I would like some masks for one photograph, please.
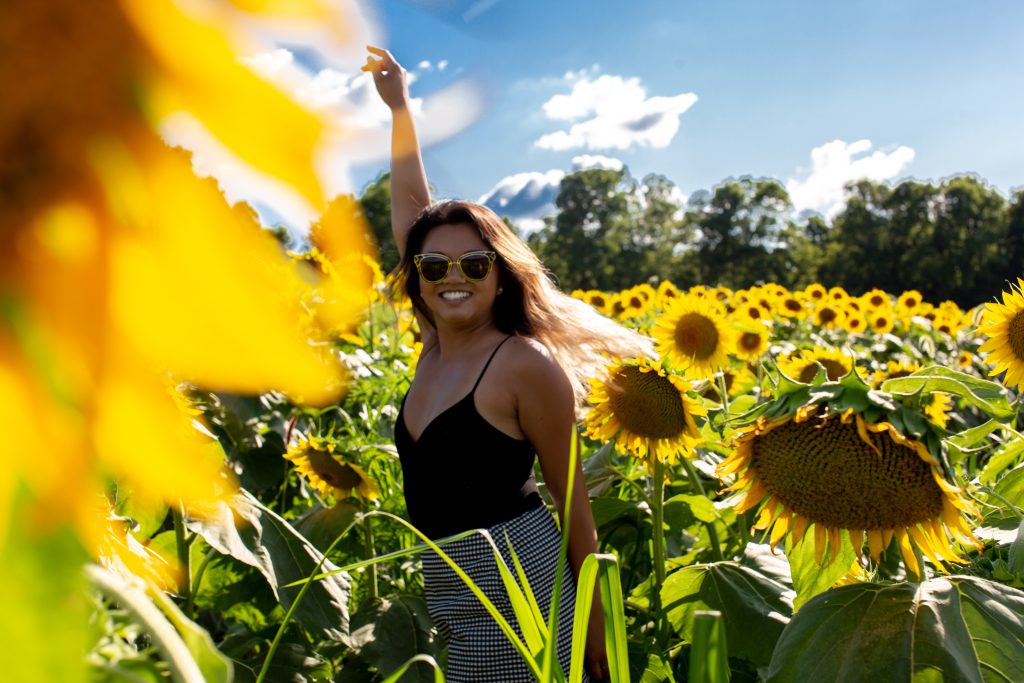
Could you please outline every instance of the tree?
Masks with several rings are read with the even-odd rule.
[[[725,181],[715,188],[711,197],[697,197],[687,214],[687,223],[697,232],[696,243],[700,278],[706,284],[719,284],[736,288],[749,286],[758,282],[773,281],[785,283],[791,281],[794,275],[785,242],[787,224],[786,215],[792,207],[788,195],[778,181],[744,179]]]

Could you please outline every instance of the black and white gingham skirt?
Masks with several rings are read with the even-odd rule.
[[[449,644],[446,679],[449,683],[528,683],[534,679],[520,655],[477,598],[447,564],[435,553],[428,550],[423,553],[423,568],[427,606],[436,625]],[[506,564],[518,582],[517,572],[506,543],[506,533],[526,574],[531,589],[546,619],[549,613],[560,545],[560,535],[552,515],[546,507],[541,506],[488,529]],[[498,569],[492,548],[479,533],[440,546],[478,586],[493,603],[521,638],[523,638]],[[575,582],[570,565],[566,562],[559,607],[558,658],[564,672],[568,674],[571,655],[571,639],[575,600]]]

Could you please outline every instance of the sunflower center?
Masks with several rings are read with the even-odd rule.
[[[788,310],[794,312],[798,312],[802,310],[802,306],[801,302],[795,299],[789,298],[784,301],[784,307]]]
[[[739,338],[738,345],[742,350],[750,352],[756,351],[760,349],[762,345],[762,339],[761,335],[755,332],[744,332]]]
[[[833,322],[837,317],[837,312],[833,309],[829,307],[823,307],[819,313],[819,318],[822,324],[827,324]]]
[[[686,416],[682,398],[679,391],[669,379],[654,372],[643,372],[635,366],[625,366],[618,370],[608,384],[609,401],[614,414],[625,430],[646,438],[662,439],[677,437],[686,429]]]
[[[939,516],[942,511],[943,493],[933,478],[930,465],[922,460],[912,448],[897,443],[885,432],[869,435],[879,453],[862,440],[854,423],[845,424],[834,418],[826,421],[812,420],[799,423],[792,420],[754,438],[751,464],[767,491],[774,496],[787,508],[811,520],[831,527],[868,530],[904,528]]]
[[[360,475],[351,467],[346,464],[338,462],[331,454],[322,451],[310,450],[306,453],[310,470],[319,478],[336,488],[345,489],[352,489],[358,486],[362,481]]]
[[[1007,329],[1008,333],[1008,340],[1011,349],[1018,360],[1024,360],[1024,311],[1018,311],[1014,317],[1010,322]]]
[[[697,360],[703,360],[713,356],[719,344],[719,333],[714,321],[699,313],[691,312],[680,317],[675,327],[674,339],[677,347],[683,356]]]
[[[818,362],[824,367],[828,381],[837,381],[848,373],[849,369],[839,362],[831,359],[817,359],[817,363],[812,362],[802,369],[798,377],[798,381],[805,384],[810,384],[818,373]]]

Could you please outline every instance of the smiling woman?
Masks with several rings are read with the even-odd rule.
[[[592,307],[557,290],[541,261],[490,209],[468,202],[448,201],[432,206],[408,101],[404,71],[388,52],[371,47],[366,67],[393,116],[392,173],[392,227],[399,254],[398,281],[413,303],[424,345],[414,377],[396,421],[395,439],[402,465],[407,508],[412,522],[432,539],[474,529],[487,529],[509,565],[514,551],[538,604],[549,611],[560,553],[560,534],[534,480],[534,461],[539,460],[547,490],[564,525],[569,524],[568,558],[574,571],[563,578],[556,651],[563,670],[568,670],[576,577],[586,556],[596,551],[596,531],[579,462],[570,503],[567,507],[570,451],[577,411],[587,393],[589,377],[602,375],[605,354],[624,358],[652,353],[650,342],[601,316]],[[446,681],[520,681],[533,679],[532,671],[475,596],[437,554],[424,554],[424,583],[429,612],[449,643]],[[512,624],[517,621],[489,543],[479,534],[443,546]],[[587,634],[586,669],[597,679],[606,677],[602,610],[593,608]]]

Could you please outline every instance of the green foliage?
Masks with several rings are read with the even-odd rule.
[[[922,583],[875,584],[863,583],[834,589],[812,599],[794,616],[777,643],[766,677],[768,681],[825,680],[847,682],[889,680],[1024,681],[1024,661],[1020,656],[1020,645],[1024,636],[1024,592],[986,580],[971,577],[955,576],[931,579]]]

